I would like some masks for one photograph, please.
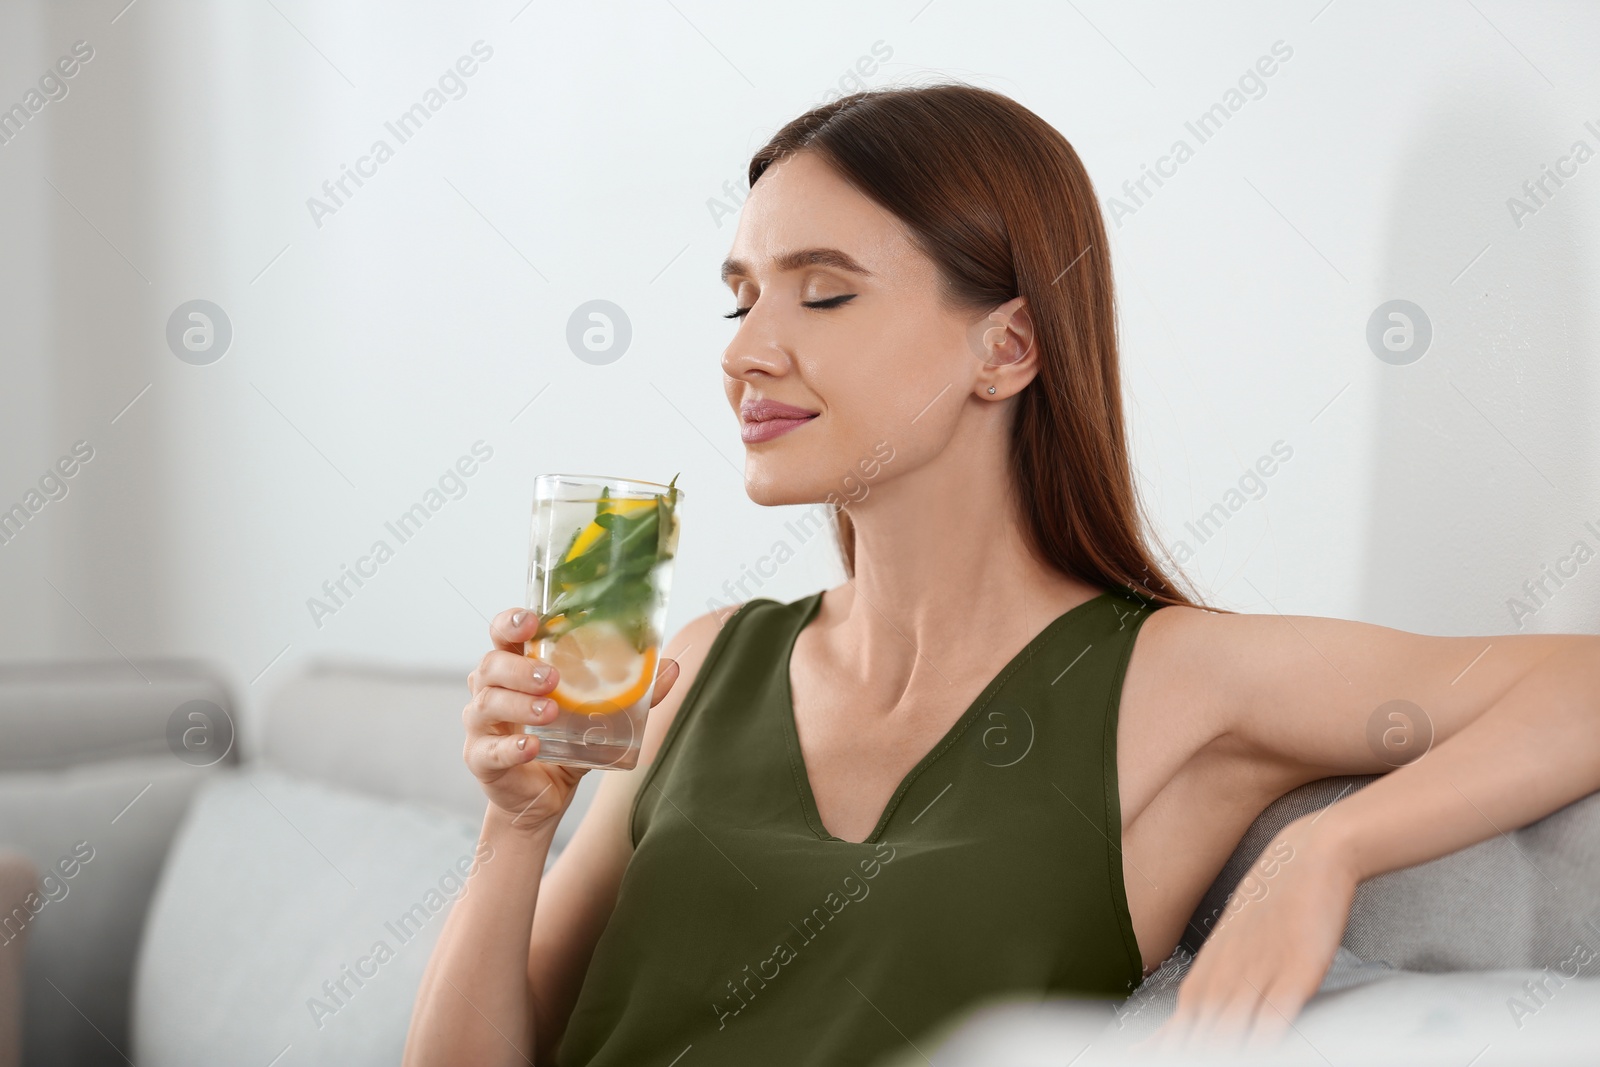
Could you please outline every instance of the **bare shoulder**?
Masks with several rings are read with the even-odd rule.
[[[1125,827],[1135,821],[1176,778],[1202,755],[1233,755],[1235,778],[1244,754],[1225,752],[1230,741],[1229,680],[1251,671],[1250,649],[1255,636],[1246,616],[1182,605],[1167,605],[1153,612],[1140,627],[1124,676],[1118,719],[1118,769]],[[1293,783],[1274,781],[1252,783],[1269,802]],[[1236,790],[1242,783],[1236,780],[1229,784]]]
[[[1164,733],[1178,731],[1181,746],[1194,751],[1215,738],[1222,728],[1220,717],[1209,713],[1215,710],[1217,693],[1213,681],[1218,656],[1229,657],[1229,645],[1240,635],[1228,633],[1227,620],[1233,616],[1203,608],[1169,604],[1150,614],[1137,633],[1124,677],[1119,719],[1121,732],[1156,726]]]
[[[1230,673],[1252,670],[1249,629],[1237,624],[1248,617],[1171,604],[1148,615],[1137,634],[1124,677],[1118,718],[1116,757],[1126,895],[1146,973],[1164,961],[1183,934],[1185,923],[1253,820],[1271,801],[1297,784],[1280,766],[1239,742],[1230,713]]]
[[[637,771],[653,762],[667,731],[692,687],[720,631],[744,605],[740,604],[709,611],[693,618],[683,626],[663,648],[662,656],[678,663],[679,674],[670,691],[649,711]]]

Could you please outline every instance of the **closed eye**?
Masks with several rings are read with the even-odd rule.
[[[854,298],[855,294],[844,294],[835,297],[817,301],[802,302],[802,306],[813,309],[828,309],[837,307]],[[736,318],[741,319],[750,311],[752,307],[741,307],[722,316],[731,319]]]

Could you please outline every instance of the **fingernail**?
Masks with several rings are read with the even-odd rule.
[[[517,611],[511,618],[510,623],[514,629],[520,626],[527,615],[527,611]]]
[[[536,666],[532,671],[534,681],[538,684],[544,684],[548,679],[548,668],[541,666]]]
[[[518,738],[516,746],[519,750],[525,750],[527,741],[527,736],[525,735],[519,738]]]

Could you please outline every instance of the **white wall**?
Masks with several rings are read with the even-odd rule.
[[[770,133],[821,98],[875,47],[893,54],[867,84],[948,74],[1011,93],[1066,132],[1104,196],[1123,195],[1111,251],[1121,288],[1129,411],[1142,487],[1167,539],[1199,549],[1189,572],[1220,604],[1246,610],[1335,615],[1442,634],[1516,631],[1507,600],[1581,540],[1600,552],[1596,265],[1600,160],[1590,161],[1518,226],[1506,202],[1580,139],[1600,153],[1600,9],[1582,4],[1321,2],[1182,6],[924,1],[775,8],[706,0],[600,5],[138,2],[59,5],[23,0],[0,7],[0,106],[9,106],[81,38],[95,56],[0,154],[0,506],[10,506],[78,439],[93,443],[93,460],[0,553],[0,657],[198,655],[229,671],[247,707],[301,659],[346,656],[468,669],[486,647],[485,619],[522,595],[531,477],[547,469],[620,473],[685,486],[685,529],[670,625],[678,627],[783,538],[802,555],[749,592],[787,600],[839,579],[831,538],[799,545],[784,526],[804,509],[761,509],[743,495],[737,427],[719,386],[729,298],[714,275],[734,228],[707,208]],[[494,51],[451,99],[320,227],[306,204],[377,138],[478,40]],[[227,355],[206,367],[180,362],[164,339],[173,308],[199,297],[225,308],[234,332]],[[1367,318],[1394,297],[1425,308],[1435,339],[1420,362],[1393,367],[1367,348]],[[568,316],[592,298],[625,308],[634,339],[617,363],[589,366],[566,347]],[[480,439],[494,455],[412,542],[398,546],[383,528]],[[1596,630],[1600,559],[1586,564],[1522,628]],[[1186,529],[1281,439],[1293,454],[1203,547]],[[382,536],[397,555],[319,629],[306,602]],[[1185,129],[1280,40],[1293,52],[1205,144]],[[1119,192],[1180,137],[1195,153],[1142,204]]]

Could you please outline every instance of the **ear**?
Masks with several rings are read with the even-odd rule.
[[[1037,374],[1038,362],[1035,341],[1035,328],[1024,297],[1018,296],[997,307],[971,326],[968,334],[974,339],[973,350],[982,364],[976,386],[980,398],[999,400],[1020,391]],[[995,388],[995,394],[987,393],[990,386]]]

